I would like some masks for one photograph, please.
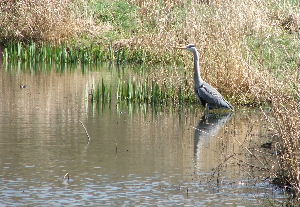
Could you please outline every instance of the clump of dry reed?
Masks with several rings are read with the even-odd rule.
[[[58,44],[75,38],[83,33],[93,32],[96,34],[95,30],[99,31],[100,29],[96,27],[94,23],[86,19],[88,19],[83,10],[84,1],[66,0],[19,0],[15,1],[5,0],[0,2],[0,41],[10,41],[12,40],[29,42],[27,41],[56,43]],[[82,13],[78,12],[79,8],[80,7]]]
[[[273,136],[272,144],[275,154],[274,161],[270,169],[271,176],[274,184],[286,189],[294,195],[294,201],[299,204],[300,200],[300,142],[299,144],[300,136],[300,104],[299,81],[299,69],[293,79],[288,76],[290,82],[294,83],[294,87],[293,92],[288,92],[289,88],[286,83],[278,81],[272,84],[272,88],[267,89],[265,96],[267,96],[271,104],[270,112],[266,112],[265,116],[269,124],[269,127],[272,132],[272,138]],[[262,81],[266,81],[266,79],[262,77]],[[263,112],[266,111],[262,109]]]
[[[253,52],[250,48],[247,41],[250,36],[255,36],[254,34],[261,37],[273,35],[277,36],[285,32],[275,18],[271,17],[274,12],[270,6],[273,1],[240,1],[236,0],[214,1],[192,1],[188,3],[184,1],[165,1],[163,6],[156,1],[152,1],[132,0],[131,2],[139,6],[141,14],[141,21],[143,25],[150,24],[155,25],[151,31],[148,27],[141,27],[141,32],[128,42],[127,46],[134,50],[142,49],[148,51],[152,56],[157,57],[156,61],[162,61],[160,57],[170,62],[184,62],[188,79],[193,77],[191,53],[174,51],[173,47],[178,44],[196,43],[201,53],[202,75],[207,81],[217,88],[233,102],[240,104],[255,104],[268,101],[268,97],[264,95],[267,91],[271,89],[276,80],[269,71],[260,64],[255,64],[251,56]],[[275,13],[283,18],[280,13]],[[263,82],[261,79],[262,75],[264,78]],[[163,75],[161,79],[166,79]],[[160,10],[156,10],[159,6]],[[169,58],[165,54],[169,54]]]
[[[276,165],[274,169],[274,183],[287,189],[291,191],[296,197],[299,202],[300,192],[300,146],[299,142],[300,136],[300,115],[299,111],[300,107],[299,98],[283,96],[279,96],[278,94],[270,94],[272,102],[271,116],[268,117],[269,122],[274,133],[275,137],[277,137],[275,145],[276,157]]]

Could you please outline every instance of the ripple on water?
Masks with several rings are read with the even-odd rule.
[[[214,128],[220,122],[216,119],[203,119],[201,109],[189,111],[191,109],[169,110],[148,108],[147,112],[133,111],[137,106],[132,105],[121,108],[100,106],[86,101],[86,92],[95,86],[96,79],[111,80],[117,84],[120,73],[116,67],[100,68],[95,72],[87,70],[82,74],[82,70],[49,71],[45,73],[38,71],[33,73],[19,70],[16,74],[12,71],[0,70],[1,84],[5,89],[0,91],[0,206],[140,206],[260,206],[260,198],[273,195],[272,187],[247,180],[244,174],[240,180],[239,174],[232,164],[228,166],[228,173],[222,176],[223,183],[219,186],[213,181],[209,182],[212,172],[228,154],[235,153],[248,163],[253,162],[243,155],[243,149],[234,141],[239,138],[242,143],[250,144],[244,139],[250,134],[257,134],[261,131],[260,117],[255,113],[235,113],[234,118],[225,123],[224,118],[222,127]],[[20,93],[19,80],[25,80],[31,95]],[[84,123],[91,137],[91,142],[86,145],[86,135],[78,120]],[[63,177],[68,171],[71,182],[64,183]],[[218,135],[210,137],[208,131]],[[250,138],[261,141],[260,136]],[[208,125],[209,120],[214,125]]]

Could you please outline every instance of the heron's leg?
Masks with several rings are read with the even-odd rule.
[[[206,102],[205,107],[204,113],[205,119],[208,117],[209,113],[209,108],[207,103]]]

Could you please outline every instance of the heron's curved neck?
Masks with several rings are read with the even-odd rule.
[[[203,81],[201,77],[200,64],[200,55],[198,51],[197,50],[193,50],[195,51],[192,51],[194,56],[194,76],[195,86],[196,88],[202,85]]]

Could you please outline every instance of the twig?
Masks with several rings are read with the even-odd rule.
[[[88,138],[88,143],[89,143],[91,139],[86,128],[83,123],[79,120],[79,121],[84,129],[86,134]]]
[[[63,178],[65,181],[66,177],[69,182],[69,173],[66,173]]]
[[[255,168],[261,170],[265,170],[269,171],[269,169],[264,167],[259,167],[255,165],[242,160],[241,159],[233,158],[234,159],[235,159],[240,162],[246,164],[244,165],[250,167]]]
[[[258,161],[263,165],[261,166],[265,166],[265,164],[255,155],[250,151],[247,147],[243,146],[239,140],[235,139],[240,145],[241,146],[245,149]]]
[[[218,170],[218,174],[219,176],[219,172],[222,166],[230,159],[236,155],[236,153],[235,153],[233,154],[232,154],[226,157],[222,163],[221,163],[216,167],[214,169],[208,182],[210,182],[212,180]],[[218,178],[217,179],[218,181]]]

